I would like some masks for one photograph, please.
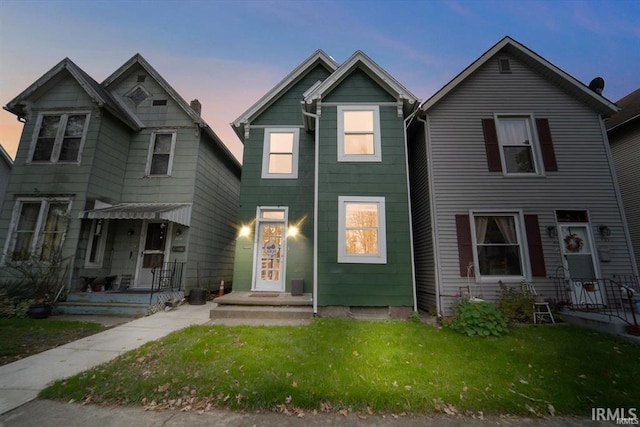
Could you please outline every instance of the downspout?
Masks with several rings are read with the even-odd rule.
[[[301,109],[304,116],[315,118],[315,131],[314,164],[314,196],[313,219],[313,302],[313,312],[316,316],[318,312],[317,292],[318,290],[318,205],[319,183],[319,115],[306,112],[302,100],[301,105]]]
[[[607,158],[609,165],[610,171],[619,212],[620,214],[628,252],[630,259],[633,273],[635,276],[639,276],[638,267],[636,263],[627,220],[623,204],[622,197],[613,160],[608,137],[604,124],[604,119],[600,114],[599,118],[601,130]]]
[[[409,217],[408,218],[409,222],[410,250],[412,274],[413,309],[414,313],[418,311],[417,302],[417,291],[416,282],[415,265],[414,242],[413,236],[412,209],[411,191],[410,184],[408,145],[408,129],[409,123],[419,110],[417,109],[409,115],[404,121],[404,137],[405,159],[406,182],[407,188],[407,196]]]
[[[423,123],[424,129],[425,144],[427,160],[427,165],[429,193],[429,201],[431,217],[430,219],[432,230],[434,260],[436,311],[439,316],[442,315],[442,307],[440,293],[441,274],[439,266],[440,265],[439,242],[436,214],[434,184],[433,179],[432,154],[430,148],[430,133],[429,116],[426,114],[426,120],[422,119],[418,113],[416,116],[417,120]]]

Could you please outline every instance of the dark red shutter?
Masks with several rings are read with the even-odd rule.
[[[496,128],[494,119],[482,119],[483,132],[487,157],[488,167],[489,171],[494,172],[501,172],[502,168],[500,154],[500,150]]]
[[[471,229],[469,219],[469,215],[456,215],[456,225],[458,246],[460,275],[462,277],[467,277],[468,272],[472,278],[474,275],[474,269],[468,269],[469,264],[473,265],[473,250],[471,234]]]
[[[546,269],[538,219],[537,215],[524,215],[525,226],[527,237],[530,262],[532,275],[535,277],[546,277]]]
[[[548,119],[539,118],[541,119],[536,119],[536,126],[539,139],[540,145],[545,171],[558,171],[555,155]]]

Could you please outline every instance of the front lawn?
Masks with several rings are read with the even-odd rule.
[[[14,318],[8,319],[0,318],[0,366],[23,358],[76,340],[104,330],[102,325],[94,323],[45,319]]]
[[[516,328],[502,338],[467,337],[447,329],[437,329],[418,322],[369,322],[346,319],[319,319],[303,327],[247,327],[193,326],[126,354],[109,363],[55,384],[42,392],[40,397],[110,404],[142,404],[149,408],[204,409],[221,406],[244,410],[275,410],[292,413],[308,411],[339,411],[399,413],[533,414],[590,416],[592,407],[637,407],[640,390],[640,345],[602,334],[565,325]]]

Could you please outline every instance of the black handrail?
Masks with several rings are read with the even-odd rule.
[[[152,282],[150,298],[150,302],[152,301],[154,292],[165,291],[178,291],[182,290],[182,280],[184,263],[175,261],[171,262],[165,262],[151,269],[152,277]]]

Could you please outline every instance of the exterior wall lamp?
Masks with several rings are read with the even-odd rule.
[[[551,238],[557,238],[557,230],[556,226],[547,226],[546,231],[547,229],[547,235]]]

